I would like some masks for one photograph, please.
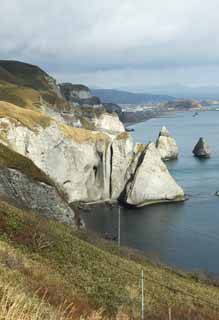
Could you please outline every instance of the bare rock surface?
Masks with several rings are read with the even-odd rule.
[[[163,160],[173,160],[178,158],[178,153],[179,153],[177,145],[175,140],[171,136],[167,128],[166,127],[162,127],[161,132],[160,130],[159,136],[156,142],[156,146]]]
[[[141,146],[135,156],[136,158],[133,163],[132,169],[129,173],[130,180],[127,184],[125,194],[125,202],[130,205],[138,206],[142,206],[155,203],[164,202],[169,202],[180,201],[184,200],[184,192],[181,187],[177,184],[170,174],[166,166],[161,159],[158,151],[153,143],[149,143],[144,149],[144,145]]]
[[[13,203],[17,206],[23,208],[28,209],[46,217],[51,218],[73,225],[75,224],[75,215],[73,210],[69,206],[64,193],[58,189],[52,180],[43,172],[38,168],[35,165],[32,161],[1,144],[0,145],[0,198]]]
[[[209,158],[211,153],[210,150],[210,149],[205,139],[201,137],[198,141],[193,150],[194,157],[195,156],[201,158]]]

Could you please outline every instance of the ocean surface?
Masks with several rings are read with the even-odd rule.
[[[146,143],[150,141],[155,141],[162,126],[165,125],[176,140],[180,150],[180,155],[177,161],[166,162],[171,173],[179,184],[183,187],[190,199],[183,203],[155,205],[138,209],[121,209],[121,244],[142,250],[149,256],[163,263],[193,272],[205,272],[215,277],[219,277],[219,197],[215,196],[215,192],[219,189],[219,111],[209,111],[207,112],[199,112],[198,116],[194,117],[192,112],[182,112],[159,118],[149,120],[132,126],[135,130],[132,134],[135,142]],[[88,228],[102,235],[106,233],[116,237],[118,221],[118,210],[114,208],[96,208],[82,215]],[[206,138],[213,154],[210,159],[202,160],[193,157],[192,152],[194,146],[201,136]]]

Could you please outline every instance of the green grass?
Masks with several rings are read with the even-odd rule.
[[[219,289],[211,284],[197,280],[190,276],[161,266],[156,266],[137,255],[133,251],[126,249],[119,250],[111,243],[101,240],[96,237],[89,237],[86,232],[75,231],[63,224],[41,218],[31,213],[19,210],[1,201],[0,206],[0,266],[6,266],[10,272],[5,272],[4,275],[9,283],[16,277],[16,283],[21,283],[30,296],[37,292],[38,298],[42,298],[45,293],[48,304],[52,307],[65,303],[74,305],[75,314],[85,313],[90,314],[92,310],[102,310],[105,315],[117,317],[119,313],[125,314],[130,318],[139,319],[140,293],[139,281],[142,268],[145,274],[145,312],[148,318],[153,319],[159,315],[163,320],[169,305],[174,311],[188,316],[184,319],[194,319],[189,317],[189,313],[195,315],[199,314],[199,319],[217,319],[219,315],[216,311],[219,299]]]

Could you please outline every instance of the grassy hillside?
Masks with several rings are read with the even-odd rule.
[[[69,108],[68,102],[57,94],[55,80],[53,79],[46,73],[43,70],[36,66],[16,61],[0,60],[0,100],[5,101],[16,104],[21,107],[30,107],[35,108],[39,107],[43,103],[52,106],[56,109],[63,109]]]
[[[141,270],[144,269],[145,279],[145,319],[166,319],[168,306],[172,306],[173,319],[219,319],[219,289],[212,285],[196,280],[192,277],[177,273],[166,268],[155,266],[126,249],[118,249],[112,244],[94,237],[89,237],[87,233],[76,231],[65,225],[39,217],[29,212],[25,212],[13,207],[5,202],[0,201],[0,319],[14,320],[39,319],[78,319],[83,313],[83,318],[94,319],[112,318],[123,319],[139,319],[140,309],[140,288],[139,283]]]

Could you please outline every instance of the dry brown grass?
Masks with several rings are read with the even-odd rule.
[[[80,143],[83,142],[90,141],[94,143],[98,141],[109,141],[109,136],[101,132],[96,132],[81,128],[75,128],[62,124],[60,126],[64,133],[66,137],[70,138]]]
[[[23,125],[31,130],[37,130],[38,127],[41,127],[46,128],[51,124],[52,120],[51,118],[47,116],[43,113],[39,111],[29,110],[30,109],[25,109],[18,107],[15,105],[4,101],[0,101],[0,118],[6,117],[17,121]]]

